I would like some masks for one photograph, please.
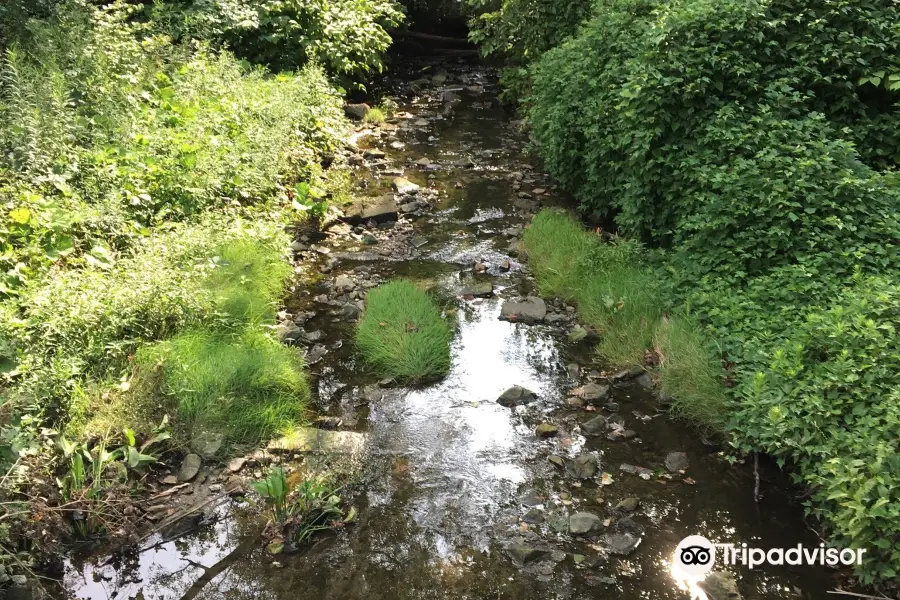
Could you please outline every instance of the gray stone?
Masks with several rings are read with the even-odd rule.
[[[522,518],[522,522],[523,521],[530,524],[541,524],[544,520],[544,515],[539,509],[533,508],[526,513]]]
[[[344,113],[349,117],[358,120],[362,120],[370,110],[370,106],[364,103],[360,103],[356,104],[344,104]]]
[[[195,436],[191,444],[192,449],[203,458],[211,458],[220,450],[223,444],[224,437],[221,433],[208,431]]]
[[[587,512],[579,512],[572,515],[569,519],[569,532],[574,535],[581,535],[586,534],[601,528],[601,519],[595,514]]]
[[[601,415],[599,415],[580,425],[582,429],[586,434],[593,435],[599,435],[605,431],[607,426],[607,421],[605,417]]]
[[[653,471],[649,469],[642,467],[622,463],[619,468],[623,472],[637,475],[643,479],[648,480],[652,477]]]
[[[644,372],[634,380],[642,387],[646,389],[651,389],[653,385],[652,377],[648,373]]]
[[[507,550],[514,560],[523,565],[533,562],[544,556],[546,552],[523,542],[515,542],[507,546]]]
[[[710,600],[741,600],[742,597],[737,587],[737,583],[733,575],[726,572],[712,572],[699,584]]]
[[[320,330],[316,330],[305,333],[305,341],[309,343],[314,343],[320,341],[325,338],[325,333]]]
[[[549,529],[556,533],[562,533],[567,531],[569,526],[568,519],[564,516],[553,516],[548,522]]]
[[[505,301],[501,307],[500,319],[508,321],[528,323],[534,323],[543,321],[546,316],[546,307],[545,303],[541,298],[533,297],[528,297],[523,300],[518,302],[510,301]]]
[[[606,399],[609,395],[610,390],[609,386],[595,383],[588,383],[583,388],[582,398],[591,403],[598,403]]]
[[[357,200],[347,210],[342,220],[352,225],[361,225],[370,221],[381,223],[388,221],[396,221],[398,217],[398,207],[396,202],[391,195],[387,195],[376,198],[366,198]]]
[[[541,423],[536,427],[535,431],[535,435],[540,438],[548,438],[556,436],[558,432],[558,427],[551,423]]]
[[[505,391],[497,400],[497,403],[506,407],[512,407],[529,403],[534,401],[536,398],[535,394],[529,390],[519,386],[515,386]]]
[[[461,99],[460,95],[455,92],[449,90],[442,93],[441,100],[446,103],[452,103],[459,102]]]
[[[415,212],[419,207],[418,202],[413,201],[402,204],[399,208],[402,213],[407,214]]]
[[[625,556],[629,555],[637,548],[641,541],[640,537],[630,533],[620,533],[616,534],[609,534],[604,537],[604,542],[608,550],[611,554]]]
[[[420,190],[420,186],[403,177],[395,177],[392,182],[393,189],[398,193],[404,195],[414,193]]]
[[[477,282],[463,289],[461,294],[464,296],[485,297],[489,297],[493,295],[493,284],[490,282]]]
[[[302,328],[301,328],[291,321],[287,321],[279,324],[276,328],[276,334],[280,341],[287,344],[295,343],[301,339],[304,332]]]
[[[577,479],[585,480],[593,478],[596,474],[598,470],[598,459],[592,454],[586,453],[578,456],[569,463],[569,472]]]
[[[352,279],[346,275],[339,275],[335,280],[333,288],[337,293],[341,294],[349,292],[353,290],[357,286]]]
[[[360,313],[360,309],[355,305],[351,303],[347,303],[342,306],[339,312],[340,317],[345,320],[354,321],[358,318]]]
[[[229,472],[233,473],[237,473],[243,468],[247,461],[247,459],[242,457],[238,457],[233,459],[228,463],[227,468]]]
[[[363,154],[365,158],[377,160],[383,159],[386,157],[386,153],[384,151],[377,149],[366,149]]]
[[[420,167],[428,167],[433,164],[433,161],[426,157],[422,157],[415,161],[416,165]]]
[[[682,452],[673,452],[668,454],[665,460],[665,466],[668,471],[672,473],[678,473],[687,469],[689,465],[689,461],[686,453]]]
[[[566,365],[567,374],[572,378],[577,378],[580,374],[580,366],[576,363],[570,363]]]
[[[640,504],[640,500],[634,497],[630,497],[622,500],[616,505],[614,510],[623,513],[629,513],[633,512],[638,508]]]
[[[178,474],[178,482],[185,482],[190,481],[196,477],[202,463],[202,459],[199,455],[191,453],[187,455],[183,461]]]

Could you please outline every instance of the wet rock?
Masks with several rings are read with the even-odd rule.
[[[346,275],[340,275],[335,279],[333,288],[336,293],[341,294],[349,292],[353,290],[356,286],[354,282],[351,278]]]
[[[533,490],[527,490],[520,495],[518,499],[520,503],[526,506],[535,506],[543,504],[544,499],[537,491]]]
[[[392,182],[392,188],[398,193],[402,195],[406,195],[414,193],[420,190],[420,186],[403,177],[395,177]]]
[[[564,468],[566,464],[565,459],[558,455],[550,455],[547,460],[556,467],[560,468]]]
[[[510,261],[505,259],[500,262],[500,263],[499,267],[501,271],[509,271],[511,267]]]
[[[623,370],[609,376],[608,380],[612,383],[617,383],[629,380],[638,377],[646,372],[643,367],[637,365],[627,369]]]
[[[592,479],[596,474],[598,470],[598,459],[592,454],[586,453],[578,456],[569,463],[569,471],[573,477],[582,480]]]
[[[652,477],[652,470],[645,468],[633,465],[622,463],[619,468],[623,472],[637,475],[643,479],[648,480]]]
[[[424,128],[429,125],[429,121],[427,119],[421,118],[414,121],[413,125],[420,128]]]
[[[558,432],[558,427],[551,423],[541,423],[536,427],[535,431],[535,435],[540,438],[548,438],[556,436]]]
[[[563,533],[567,531],[569,526],[569,522],[567,517],[562,515],[558,515],[553,517],[548,520],[548,525],[549,529],[555,533]]]
[[[543,522],[545,518],[543,514],[540,510],[535,508],[530,510],[522,517],[522,521],[531,524],[539,524]]]
[[[360,103],[356,104],[344,104],[344,113],[350,118],[358,120],[362,120],[371,109],[369,105],[364,103]]]
[[[376,160],[380,160],[386,158],[386,154],[384,151],[377,149],[366,149],[363,154],[365,158]]]
[[[355,305],[351,303],[347,303],[342,306],[338,313],[341,318],[350,321],[354,321],[358,319],[360,313],[360,309]]]
[[[505,407],[512,407],[520,405],[527,404],[536,400],[535,394],[529,390],[519,386],[515,386],[505,391],[497,400],[497,403]]]
[[[399,206],[400,212],[405,214],[409,214],[414,212],[418,210],[419,206],[418,202],[412,201]]]
[[[441,98],[442,102],[449,103],[453,103],[461,101],[461,96],[455,92],[449,90],[442,93]]]
[[[493,295],[493,284],[489,282],[477,282],[463,289],[462,294],[464,296],[485,297],[489,297]]]
[[[201,457],[197,454],[192,453],[187,455],[183,461],[178,474],[178,482],[186,482],[190,481],[196,477],[202,463]]]
[[[366,435],[362,433],[345,431],[332,431],[308,427],[297,427],[285,436],[269,442],[267,449],[271,451],[287,451],[305,453],[352,455],[358,455],[362,453],[366,442]]]
[[[570,363],[566,365],[566,371],[570,378],[577,378],[580,374],[580,366],[576,363]]]
[[[651,389],[653,385],[653,382],[651,377],[648,372],[644,372],[634,380],[642,387],[646,389]]]
[[[610,387],[606,385],[602,385],[595,383],[587,383],[582,389],[581,397],[593,404],[597,404],[606,399],[609,395],[610,391]]]
[[[342,420],[340,417],[332,416],[320,416],[315,419],[315,426],[321,429],[334,430],[338,429],[342,424]]]
[[[346,212],[342,220],[352,225],[360,225],[372,221],[376,223],[382,223],[388,221],[396,221],[398,217],[398,207],[396,202],[391,195],[387,195],[377,198],[370,198],[360,199],[354,202]]]
[[[279,324],[276,328],[276,335],[281,342],[287,344],[292,344],[298,342],[303,336],[304,330],[291,321],[286,321]]]
[[[618,533],[605,535],[603,539],[605,545],[610,553],[615,555],[626,556],[630,554],[637,548],[641,541],[641,538],[631,533]]]
[[[240,471],[244,467],[247,462],[247,459],[242,457],[238,457],[233,459],[228,463],[227,467],[228,471],[232,473],[236,473]]]
[[[531,545],[523,542],[515,542],[507,546],[507,551],[514,560],[520,564],[525,565],[533,562],[539,559],[545,555],[546,551],[538,549]]]
[[[523,300],[518,302],[510,301],[505,301],[501,307],[500,319],[508,321],[528,323],[534,323],[543,321],[547,314],[545,302],[541,298],[533,297],[528,297]]]
[[[315,330],[310,332],[306,332],[304,336],[305,341],[309,343],[314,343],[320,341],[325,338],[325,333],[320,330]]]
[[[607,418],[601,415],[599,415],[580,425],[582,430],[587,434],[592,435],[599,435],[606,431],[607,425]]]
[[[640,504],[640,500],[634,497],[630,497],[624,499],[617,504],[614,509],[616,512],[623,513],[629,513],[634,512],[638,508]]]
[[[432,160],[426,157],[422,157],[415,161],[416,166],[423,168],[426,168],[434,164]]]
[[[742,597],[737,587],[737,582],[732,574],[725,572],[712,572],[704,580],[697,585],[704,591],[710,600],[741,600]]]
[[[402,150],[406,147],[404,143],[397,140],[393,140],[389,145],[392,149],[397,150]]]
[[[665,460],[665,466],[668,471],[672,473],[678,473],[687,469],[689,465],[689,461],[686,453],[682,452],[673,452],[668,454]]]
[[[616,428],[605,437],[610,441],[616,441],[629,440],[637,437],[639,435],[633,430],[620,428]]]
[[[569,517],[569,532],[574,535],[583,535],[599,529],[602,527],[601,519],[595,514],[587,512],[578,512]]]

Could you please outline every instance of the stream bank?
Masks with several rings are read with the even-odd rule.
[[[623,598],[699,598],[700,590],[674,578],[668,566],[677,543],[688,534],[763,547],[818,546],[784,476],[762,465],[762,500],[754,503],[752,467],[726,463],[719,448],[661,413],[645,373],[621,372],[599,362],[589,340],[577,340],[577,308],[553,299],[539,299],[516,240],[538,208],[561,203],[550,182],[524,155],[525,137],[498,105],[494,73],[460,63],[412,64],[386,83],[400,108],[387,124],[363,126],[358,135],[356,211],[320,239],[300,238],[292,245],[302,281],[287,301],[279,329],[285,341],[306,347],[321,422],[338,431],[320,434],[311,448],[339,464],[355,457],[366,464],[368,484],[357,500],[359,523],[320,537],[299,554],[270,556],[257,541],[261,523],[244,502],[224,494],[184,531],[150,538],[140,550],[114,557],[89,557],[67,563],[65,596],[73,598]],[[405,389],[364,370],[353,351],[352,334],[369,288],[400,277],[431,287],[456,325],[450,375],[432,386]],[[742,598],[823,598],[833,587],[831,570],[815,567],[782,567],[732,572]],[[272,451],[254,455],[232,475],[227,467],[218,478],[259,477],[266,462],[312,459],[303,451],[282,456]]]

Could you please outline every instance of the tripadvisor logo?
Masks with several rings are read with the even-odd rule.
[[[811,548],[805,547],[801,544],[790,548],[774,548],[767,550],[751,547],[746,544],[714,544],[703,536],[693,535],[685,538],[678,545],[675,552],[674,560],[678,570],[688,576],[703,577],[713,569],[718,553],[724,566],[739,565],[752,569],[761,565],[781,566],[786,565],[817,565],[822,566],[861,565],[866,549],[836,548],[826,548],[824,544]]]

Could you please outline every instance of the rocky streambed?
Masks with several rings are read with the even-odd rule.
[[[278,331],[284,342],[305,347],[315,384],[317,428],[304,429],[223,466],[200,464],[192,474],[173,473],[173,483],[191,491],[198,515],[173,530],[162,527],[126,554],[68,561],[64,593],[73,598],[314,598],[318,599],[533,598],[764,599],[825,597],[837,573],[821,567],[722,568],[703,584],[678,579],[671,570],[672,555],[680,539],[696,533],[717,541],[767,547],[818,546],[784,477],[761,464],[761,498],[755,502],[753,465],[730,465],[717,446],[666,415],[654,393],[652,376],[641,369],[621,371],[601,362],[592,350],[591,333],[578,324],[577,307],[539,296],[517,240],[538,208],[561,202],[551,183],[525,156],[526,137],[497,104],[495,78],[488,70],[457,64],[414,64],[386,84],[400,109],[383,125],[360,125],[350,160],[357,172],[357,202],[323,235],[301,235],[292,246],[300,279],[279,319]],[[354,353],[352,335],[369,289],[393,278],[413,278],[434,290],[457,327],[451,372],[444,380],[426,387],[406,388],[364,370]],[[260,517],[242,498],[246,480],[260,477],[266,464],[284,461],[313,461],[366,473],[355,501],[359,522],[320,536],[298,553],[271,555],[260,540]]]

